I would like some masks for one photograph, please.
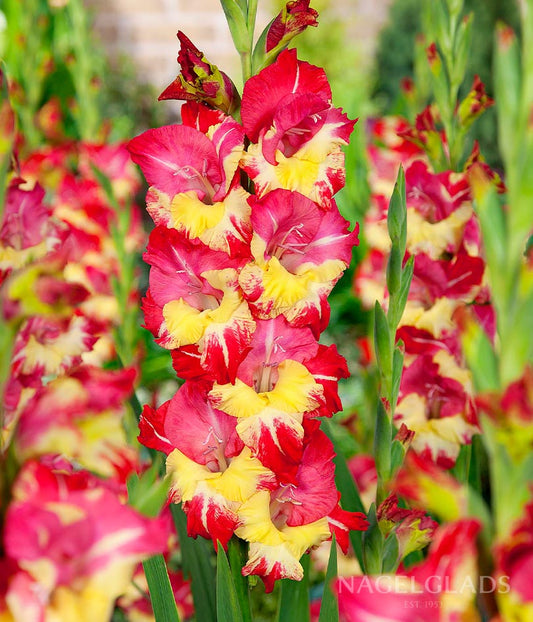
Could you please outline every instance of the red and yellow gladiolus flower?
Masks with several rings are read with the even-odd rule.
[[[295,49],[281,52],[276,62],[248,80],[244,88],[241,112],[245,132],[252,143],[242,158],[242,166],[254,183],[256,192],[260,197],[277,188],[296,191],[308,197],[325,209],[330,209],[333,195],[345,185],[344,158],[340,145],[347,144],[355,123],[331,104],[331,91],[324,70],[297,59]]]
[[[129,148],[132,158],[141,168],[150,186],[147,201],[148,210],[156,224],[174,228],[191,238],[198,238],[214,250],[223,251],[232,256],[246,254],[251,232],[249,219],[250,208],[247,202],[248,194],[238,182],[237,168],[244,149],[244,133],[242,127],[233,119],[199,104],[186,103],[182,109],[184,125],[172,125],[150,130],[130,141]]]
[[[366,528],[362,515],[342,510],[334,484],[333,450],[330,442],[318,429],[317,416],[330,416],[341,408],[337,384],[349,371],[334,346],[325,347],[316,341],[330,319],[327,296],[349,263],[357,235],[340,215],[332,197],[344,182],[343,157],[339,146],[346,143],[354,124],[331,105],[331,92],[323,71],[297,60],[293,51],[280,54],[278,60],[246,83],[242,103],[243,128],[220,112],[189,102],[182,108],[184,125],[151,130],[130,142],[130,151],[151,185],[146,204],[156,224],[144,259],[151,265],[149,291],[144,302],[145,322],[160,344],[172,351],[174,369],[187,380],[172,399],[157,409],[146,408],[140,421],[140,442],[166,453],[173,501],[183,501],[190,536],[203,535],[225,546],[233,533],[249,542],[249,559],[242,572],[261,576],[270,591],[276,578],[301,578],[300,556],[335,533],[346,550],[349,530]],[[250,196],[239,185],[246,172],[252,180],[255,193]],[[254,165],[266,166],[274,178],[266,180]],[[252,143],[245,151],[244,134]]]
[[[139,469],[139,457],[137,451],[127,443],[123,422],[125,404],[134,391],[135,370],[131,369],[112,371],[90,366],[78,366],[61,375],[35,390],[34,394],[27,402],[21,412],[15,439],[18,456],[24,461],[48,454],[69,456],[85,468],[106,477],[118,477],[115,466],[127,462],[132,470]]]
[[[334,585],[338,597],[341,619],[346,622],[452,622],[456,620],[480,621],[475,602],[478,583],[477,555],[475,542],[480,526],[476,520],[465,519],[438,527],[426,558],[423,562],[395,575],[358,576],[338,579]]]
[[[117,598],[126,591],[138,563],[149,556],[164,551],[167,545],[168,529],[162,523],[162,519],[150,519],[142,516],[122,502],[115,486],[97,478],[86,471],[75,471],[67,461],[28,461],[20,472],[13,488],[13,499],[7,510],[4,534],[4,542],[10,573],[5,599],[7,609],[15,620],[29,620],[37,622],[47,619],[90,621],[110,619]]]

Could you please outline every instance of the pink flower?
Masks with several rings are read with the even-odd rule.
[[[336,533],[346,550],[349,530],[367,528],[363,516],[342,510],[334,484],[332,443],[319,431],[317,417],[339,411],[338,379],[348,375],[346,363],[334,347],[316,343],[329,318],[327,296],[350,261],[357,234],[340,215],[332,198],[344,181],[343,158],[339,145],[346,143],[354,124],[331,105],[331,92],[323,71],[297,60],[293,51],[280,54],[279,60],[246,83],[242,103],[243,128],[219,112],[189,102],[182,108],[183,125],[151,130],[130,142],[130,151],[151,185],[146,204],[157,226],[151,236],[145,259],[151,266],[150,287],[143,305],[146,325],[162,346],[172,350],[173,367],[186,381],[174,397],[157,409],[145,408],[140,424],[142,444],[166,452],[172,502],[182,501],[190,537],[205,536],[225,546],[234,533],[249,543],[249,557],[242,573],[261,575],[269,592],[277,578],[302,579],[301,555]],[[254,172],[255,165],[271,167],[281,178],[269,181]],[[290,3],[288,10],[307,11],[307,3]],[[244,131],[253,144],[244,149]],[[286,20],[288,30],[301,27]],[[254,187],[251,197],[241,186]],[[277,43],[282,44],[287,33],[280,33]]]
[[[315,203],[299,193],[276,189],[252,204],[252,223],[254,230],[251,246],[254,261],[243,268],[239,277],[239,282],[254,313],[264,319],[282,314],[295,326],[311,326],[316,335],[326,327],[329,317],[329,309],[326,298],[350,261],[353,246],[358,243],[357,228],[351,233],[348,229],[348,222],[343,219],[336,209],[324,213]]]
[[[28,319],[23,325],[18,333],[12,357],[12,372],[26,385],[40,386],[43,376],[56,375],[82,363],[83,354],[91,351],[97,340],[102,327],[97,323],[85,317],[79,312],[68,318],[61,318],[35,316]]]
[[[298,60],[294,50],[286,50],[281,53],[275,62],[247,81],[244,89],[241,113],[245,131],[252,144],[242,158],[242,166],[254,182],[256,193],[261,196],[274,189],[281,188],[300,192],[318,203],[325,209],[330,209],[332,196],[344,185],[344,158],[340,146],[347,143],[355,122],[331,105],[331,91],[323,70]]]
[[[243,151],[244,133],[242,127],[231,118],[211,110],[200,104],[187,103],[182,108],[185,125],[171,125],[150,130],[133,139],[128,146],[133,159],[141,168],[151,187],[147,199],[148,210],[156,224],[175,228],[192,238],[199,238],[214,250],[222,250],[231,255],[246,253],[250,235],[248,193],[239,185],[237,169]]]
[[[474,404],[470,373],[458,365],[454,358],[442,348],[432,355],[424,354],[418,355],[411,364],[407,365],[402,376],[399,398],[394,420],[398,423],[403,423],[416,434],[411,445],[413,449],[431,458],[444,468],[450,468],[455,464],[461,445],[470,443],[473,435],[479,432],[476,410]]]
[[[143,303],[146,325],[156,338],[158,343],[169,350],[199,343],[202,367],[216,377],[234,377],[234,370],[242,358],[250,342],[255,323],[238,284],[238,267],[242,262],[228,259],[226,254],[209,248],[199,240],[190,240],[177,231],[160,226],[153,230],[144,258],[152,267],[150,274],[150,288]]]
[[[25,180],[19,179],[14,179],[6,190],[5,208],[0,226],[0,284],[6,278],[7,274],[43,257],[60,243],[59,224],[50,218],[52,210],[43,203],[45,192],[41,186],[37,185],[31,190],[22,189]]]
[[[128,445],[122,423],[124,412],[124,403],[132,394],[135,371],[131,369],[112,371],[90,366],[80,366],[70,370],[37,389],[22,409],[15,439],[18,454],[22,460],[36,458],[45,454],[60,454],[73,458],[86,468],[105,476],[119,477],[115,467],[126,461],[130,468],[139,468],[139,458],[134,448]]]
[[[475,540],[481,526],[474,520],[462,520],[439,527],[431,545],[426,560],[404,572],[396,575],[361,576],[338,579],[334,584],[338,597],[340,614],[342,622],[453,622],[460,619],[479,620],[475,605],[478,577]]]
[[[66,461],[52,463],[29,461],[21,470],[13,488],[13,500],[7,510],[4,534],[4,545],[8,558],[13,564],[13,574],[6,593],[7,606],[15,619],[28,619],[27,614],[33,614],[31,620],[40,621],[52,616],[58,619],[101,620],[110,619],[116,598],[125,592],[138,562],[165,549],[168,532],[162,520],[143,517],[120,500],[115,489],[86,471],[75,472]],[[39,594],[39,599],[30,599],[30,609],[26,597],[28,593]]]
[[[207,398],[211,383],[189,381],[185,383],[177,392],[172,399],[165,403],[156,410],[145,406],[139,425],[140,429],[139,440],[146,446],[162,451],[167,455],[177,448],[189,458],[199,464],[205,465],[215,472],[226,468],[226,460],[239,454],[244,446],[235,432],[236,419],[221,411],[213,408]]]

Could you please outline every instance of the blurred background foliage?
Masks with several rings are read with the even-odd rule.
[[[401,80],[405,78],[420,78],[415,73],[415,42],[420,33],[427,30],[425,26],[427,0],[395,0],[390,7],[388,24],[382,30],[379,36],[375,60],[375,81],[372,87],[371,97],[380,114],[408,113],[401,88]],[[477,73],[485,85],[489,97],[494,95],[492,65],[495,25],[501,21],[511,26],[516,33],[520,32],[519,8],[516,0],[465,0],[465,13],[473,13],[472,41],[465,82],[459,96],[464,97]],[[473,137],[480,142],[481,151],[491,166],[501,167],[501,159],[498,148],[496,132],[496,106],[485,113],[474,128]],[[418,110],[428,101],[419,101]],[[424,45],[432,43],[428,40]]]
[[[12,103],[17,114],[20,131],[24,135],[26,148],[32,149],[44,144],[56,144],[68,140],[113,141],[129,138],[141,128],[164,123],[162,110],[157,107],[157,91],[150,85],[139,83],[133,63],[127,58],[108,60],[92,29],[92,18],[81,0],[58,1],[38,0],[0,0],[0,55],[5,62],[9,78]]]
[[[96,37],[92,24],[93,18],[81,0],[0,0],[0,56],[3,60],[9,81],[10,100],[17,117],[18,134],[17,155],[21,160],[38,150],[48,150],[82,141],[92,143],[109,144],[127,140],[147,128],[159,126],[169,122],[164,108],[158,105],[156,87],[139,81],[134,64],[128,57],[107,58],[103,44]],[[145,352],[141,362],[142,385],[164,396],[175,389],[175,377],[168,352],[155,344],[150,333],[141,328],[140,300],[134,321]],[[136,277],[140,278],[141,291],[145,293],[148,283],[148,267],[139,255],[135,260]],[[138,205],[144,205],[145,185],[135,198]],[[146,233],[152,228],[151,220],[142,209]],[[173,382],[171,389],[166,390],[166,382]],[[70,165],[73,169],[78,165],[74,158]]]

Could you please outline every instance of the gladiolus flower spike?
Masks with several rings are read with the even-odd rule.
[[[209,108],[209,101],[187,101],[182,108],[183,123],[150,130],[130,141],[129,151],[150,184],[146,206],[156,225],[144,258],[150,265],[150,285],[143,305],[146,326],[161,346],[171,351],[175,370],[186,380],[174,397],[158,408],[145,407],[140,423],[140,442],[167,454],[167,472],[171,482],[171,501],[183,503],[190,537],[204,536],[225,546],[234,533],[249,543],[249,558],[241,573],[261,576],[269,592],[278,578],[302,579],[303,570],[299,560],[303,553],[326,540],[366,526],[364,514],[342,511],[334,481],[333,446],[320,428],[317,416],[329,417],[341,408],[337,387],[338,379],[348,375],[347,365],[334,346],[325,347],[316,341],[329,322],[328,294],[347,267],[358,238],[338,212],[333,196],[344,184],[344,157],[340,146],[346,144],[355,123],[331,104],[331,90],[323,70],[298,60],[294,50],[289,50],[245,84],[242,102],[242,126],[219,109]],[[191,43],[189,58],[198,57]],[[347,548],[347,537],[339,539]]]

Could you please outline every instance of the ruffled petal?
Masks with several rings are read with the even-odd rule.
[[[353,246],[358,244],[358,227],[352,232],[348,231],[348,223],[337,210],[325,212],[315,203],[297,192],[278,189],[269,192],[264,198],[252,202],[252,223],[254,231],[254,237],[252,241],[252,252],[258,262],[267,261],[269,257],[277,257],[286,269],[294,273],[303,265],[308,263],[316,267],[334,259],[342,261],[347,267],[351,260]]]
[[[279,502],[284,504],[283,511],[287,516],[287,526],[297,526],[313,522],[323,518],[331,512],[337,503],[337,494],[334,477],[335,473],[335,467],[333,461],[335,454],[332,443],[322,431],[316,429],[306,443],[296,477],[296,485],[291,485],[279,491],[276,497]]]
[[[267,320],[257,320],[249,351],[239,366],[237,372],[239,379],[247,384],[256,388],[270,384],[268,379],[282,362],[287,359],[304,363],[315,356],[319,347],[309,327],[296,328],[291,326],[281,314],[275,318]]]
[[[300,558],[306,550],[329,538],[329,532],[326,519],[298,527],[285,527],[278,529],[272,522],[270,518],[270,494],[265,491],[260,491],[239,507],[239,516],[241,524],[237,531],[237,535],[250,543],[248,562],[242,571],[245,576],[252,574],[261,576],[269,592],[273,587],[274,581],[283,578],[290,578],[296,580],[301,580],[303,576],[303,570],[299,562]]]
[[[296,274],[289,272],[276,257],[273,257],[262,266],[255,263],[247,264],[240,272],[239,283],[254,313],[261,319],[273,318],[282,313],[291,324],[298,327],[310,326],[316,336],[325,328],[329,319],[329,306],[327,302],[328,295],[346,267],[344,263],[338,260],[330,260],[319,266],[304,264],[298,268]]]
[[[304,365],[296,361],[284,360],[277,368],[277,372],[272,387],[258,387],[258,391],[237,378],[234,384],[228,384],[220,385],[215,383],[209,395],[214,406],[233,416],[241,418],[255,415],[264,408],[269,407],[288,413],[302,413],[313,410],[321,404],[323,400],[322,388],[317,384],[312,376]]]
[[[302,457],[304,431],[301,421],[303,417],[269,408],[265,408],[256,415],[242,419],[238,422],[236,430],[240,438],[258,459],[261,463],[275,473],[281,482],[294,482],[300,461]]]
[[[235,432],[236,422],[234,418],[219,410],[214,409],[207,399],[208,392],[210,385],[206,383],[187,381],[178,391],[170,401],[166,415],[165,424],[165,435],[174,446],[191,459],[200,464],[211,464],[218,469],[225,459],[236,455],[241,451],[242,445]]]
[[[181,192],[195,191],[201,199],[212,196],[223,182],[216,150],[209,138],[196,129],[183,125],[169,125],[146,131],[129,142],[128,149],[134,162],[140,166],[148,184],[171,196]]]
[[[248,80],[244,88],[241,109],[241,114],[245,131],[252,142],[257,142],[261,130],[270,127],[274,116],[284,98],[295,93],[305,93],[314,94],[327,102],[331,102],[331,90],[325,72],[321,69],[303,61],[299,61],[296,56],[296,49],[282,51],[276,62]]]
[[[354,512],[343,510],[338,503],[333,510],[329,514],[327,518],[331,533],[335,534],[336,540],[344,554],[348,554],[349,542],[349,532],[353,530],[365,531],[368,527],[368,522],[365,515],[360,512]],[[340,499],[340,492],[338,496]]]
[[[253,181],[256,193],[261,197],[273,190],[279,188],[299,192],[318,204],[325,210],[333,208],[333,195],[345,185],[344,155],[340,146],[333,145],[328,153],[324,155],[314,152],[311,145],[303,145],[301,150],[291,157],[287,157],[281,152],[276,152],[276,165],[270,163],[264,158],[262,140],[258,144],[251,144],[241,161],[242,167]]]

